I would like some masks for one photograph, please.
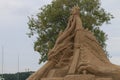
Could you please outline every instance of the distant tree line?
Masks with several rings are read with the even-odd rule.
[[[29,72],[21,72],[13,74],[3,74],[4,79],[7,80],[25,80],[33,73],[35,72],[31,71]],[[2,76],[1,73],[0,76]]]

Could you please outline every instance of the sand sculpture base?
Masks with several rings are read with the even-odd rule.
[[[114,80],[111,78],[100,78],[93,75],[88,75],[90,74],[86,75],[82,74],[84,75],[68,75],[63,78],[59,77],[57,78],[53,77],[55,78],[43,78],[40,80]]]

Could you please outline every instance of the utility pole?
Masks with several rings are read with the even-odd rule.
[[[2,58],[1,56],[2,62],[2,75],[0,76],[0,80],[5,80],[4,77],[4,48],[5,47],[1,46],[2,54]]]
[[[16,80],[19,80],[19,53],[18,56],[18,79]]]
[[[2,45],[1,49],[2,47],[2,79],[4,76],[4,47]]]

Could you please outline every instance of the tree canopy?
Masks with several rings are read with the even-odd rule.
[[[35,72],[31,71],[29,72],[22,72],[11,74],[3,74],[4,79],[7,80],[25,80],[33,73]],[[2,75],[1,73],[0,76]],[[1,80],[1,79],[0,78],[0,80]]]
[[[92,31],[103,48],[106,52],[106,44],[105,42],[107,38],[107,36],[104,31],[101,30],[100,27],[103,23],[109,23],[109,21],[114,17],[109,13],[107,13],[102,7],[101,9],[101,4],[100,0],[53,0],[51,4],[46,5],[40,9],[36,16],[33,16],[29,17],[29,21],[28,24],[30,32],[28,34],[30,37],[36,35],[37,35],[37,39],[34,43],[34,50],[38,51],[40,55],[40,63],[43,62],[45,62],[47,59],[47,54],[49,50],[53,47],[56,39],[60,30],[64,30],[67,25],[68,17],[70,16],[70,12],[71,8],[75,5],[78,5],[80,8],[80,16],[82,20],[84,29],[85,28],[87,28]]]

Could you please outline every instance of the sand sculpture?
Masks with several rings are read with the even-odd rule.
[[[69,19],[68,24],[66,28],[63,32],[61,30],[55,44],[52,50],[49,51],[48,56],[48,60],[45,65],[29,77],[27,80],[120,80],[120,66],[115,65],[111,63],[105,54],[104,50],[102,48],[99,43],[96,39],[93,33],[87,29],[84,29],[82,26],[82,22],[79,15],[79,7],[75,6],[74,6],[71,11],[71,15]]]

